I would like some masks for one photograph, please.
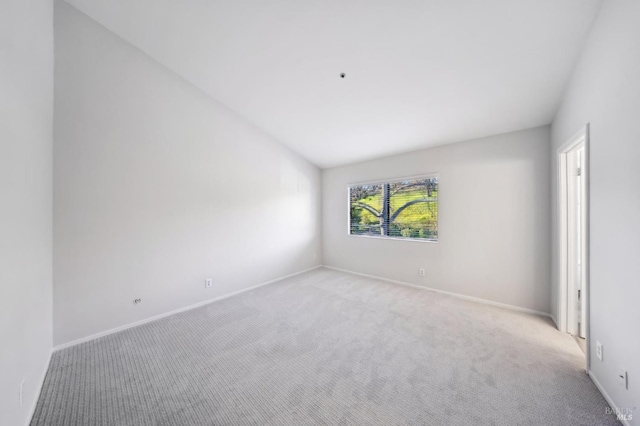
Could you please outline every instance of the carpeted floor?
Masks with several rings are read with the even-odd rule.
[[[595,425],[617,424],[614,418],[605,414],[606,403],[584,371],[584,356],[571,336],[558,332],[547,319],[326,269],[318,269],[256,290],[54,353],[31,426],[114,425],[351,425]]]

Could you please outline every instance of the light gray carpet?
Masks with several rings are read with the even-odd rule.
[[[593,425],[616,424],[616,420],[605,414],[606,403],[585,373],[583,354],[570,336],[557,332],[548,319],[470,302],[430,292],[323,269],[318,269],[253,291],[54,353],[32,424],[52,426],[91,425],[299,425]]]

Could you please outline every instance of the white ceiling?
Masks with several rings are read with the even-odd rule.
[[[229,0],[66,0],[79,9],[322,168],[430,146],[549,124],[558,106],[566,82],[596,14],[601,0]]]

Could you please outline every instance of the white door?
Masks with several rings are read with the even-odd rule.
[[[586,217],[586,168],[584,143],[581,143],[566,153],[567,230],[567,255],[568,289],[568,331],[572,334],[586,339],[586,305],[587,293],[586,278],[587,274],[586,267],[586,232],[587,228]]]
[[[586,188],[584,175],[586,171],[584,157],[584,146],[581,146],[576,153],[576,162],[577,167],[576,176],[576,224],[576,258],[575,262],[577,270],[576,278],[577,298],[577,305],[578,336],[582,338],[586,338],[586,293],[587,289],[585,280],[586,276],[586,263],[584,257],[586,249],[586,201]]]

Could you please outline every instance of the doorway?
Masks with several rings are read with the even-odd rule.
[[[587,361],[587,369],[589,364],[588,343],[589,292],[588,287],[588,179],[589,174],[588,163],[588,125],[558,150],[559,175],[560,271],[560,287],[561,293],[559,314],[561,318],[560,329],[572,335],[585,353]]]

